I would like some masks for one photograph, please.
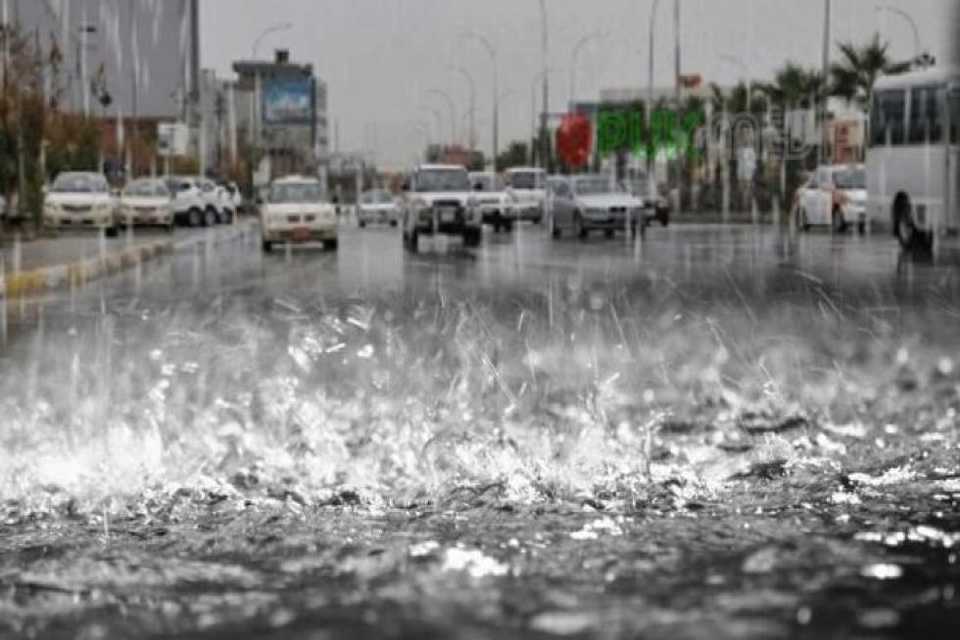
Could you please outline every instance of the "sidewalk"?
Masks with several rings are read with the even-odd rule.
[[[0,298],[10,299],[33,296],[57,288],[69,286],[81,286],[92,280],[112,274],[196,243],[209,241],[211,232],[216,243],[246,232],[254,222],[250,219],[242,219],[235,225],[208,230],[178,229],[175,235],[154,230],[137,230],[132,234],[123,233],[117,238],[103,238],[97,234],[85,235],[66,235],[55,238],[43,238],[21,243],[13,239],[0,246]]]

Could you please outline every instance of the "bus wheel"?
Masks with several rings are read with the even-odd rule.
[[[894,232],[903,249],[910,249],[914,248],[920,239],[920,235],[914,223],[912,213],[912,206],[907,196],[899,195],[894,204]]]

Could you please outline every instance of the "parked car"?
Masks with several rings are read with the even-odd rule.
[[[234,217],[234,210],[232,198],[226,188],[207,178],[202,178],[198,180],[202,191],[209,200],[216,211],[216,224],[228,224],[232,222]]]
[[[401,216],[401,208],[396,199],[388,190],[371,190],[361,194],[357,210],[358,225],[363,228],[370,224],[388,224],[392,227],[398,226]]]
[[[491,225],[497,233],[501,230],[511,231],[515,221],[515,211],[510,196],[506,193],[505,186],[501,179],[492,172],[475,172],[469,174],[471,185],[475,193],[477,205],[479,207],[483,224]]]
[[[627,181],[627,191],[642,202],[646,224],[656,221],[664,227],[669,226],[671,210],[669,200],[658,193],[648,178],[642,176]]]
[[[238,185],[234,182],[230,182],[223,185],[227,190],[230,196],[233,207],[234,213],[238,214],[244,211],[244,202],[242,193]]]
[[[78,228],[101,229],[111,236],[116,235],[115,217],[118,201],[111,191],[107,180],[102,174],[89,172],[66,172],[60,174],[46,191],[44,203],[43,218],[45,226],[53,228]]]
[[[145,178],[131,181],[121,192],[117,214],[117,223],[121,226],[161,226],[173,232],[175,222],[172,201],[172,194],[164,180],[152,178]]]
[[[461,166],[436,164],[418,166],[404,185],[403,214],[403,236],[407,248],[415,252],[419,249],[419,236],[436,234],[462,236],[465,247],[479,246],[482,238],[482,220],[473,195],[467,170]]]
[[[201,187],[201,179],[187,176],[177,176],[167,180],[168,189],[173,195],[172,206],[174,214],[175,223],[192,227],[211,227],[216,225],[218,221],[218,208],[210,193],[204,191]]]
[[[558,238],[568,231],[581,238],[586,238],[592,230],[602,230],[610,238],[616,232],[629,230],[634,234],[639,226],[644,226],[644,202],[624,190],[613,186],[613,179],[604,175],[578,175],[565,180],[553,181],[551,198],[553,211],[552,224],[553,237]]]
[[[264,252],[271,252],[275,243],[296,244],[316,242],[322,243],[325,247],[335,250],[338,246],[338,223],[335,206],[326,200],[323,185],[315,178],[300,176],[291,176],[273,181],[267,194],[260,207],[262,246]]]
[[[835,232],[842,233],[854,225],[860,234],[866,231],[867,215],[867,179],[864,165],[834,165],[819,167],[798,191],[795,197],[794,214],[797,228],[805,231],[814,225],[829,225]]]
[[[546,206],[546,172],[540,168],[517,167],[505,172],[506,193],[510,197],[516,221],[527,220],[539,224],[544,218]]]

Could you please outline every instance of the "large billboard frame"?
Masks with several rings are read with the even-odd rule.
[[[316,91],[314,78],[308,76],[302,78],[278,77],[265,80],[262,90],[261,103],[262,123],[267,126],[279,126],[292,125],[311,126],[315,123],[316,109]]]

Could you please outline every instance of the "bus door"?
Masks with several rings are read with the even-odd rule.
[[[947,108],[949,136],[946,142],[947,154],[947,160],[945,187],[945,221],[948,228],[956,229],[960,228],[960,84],[949,86],[947,94]]]

